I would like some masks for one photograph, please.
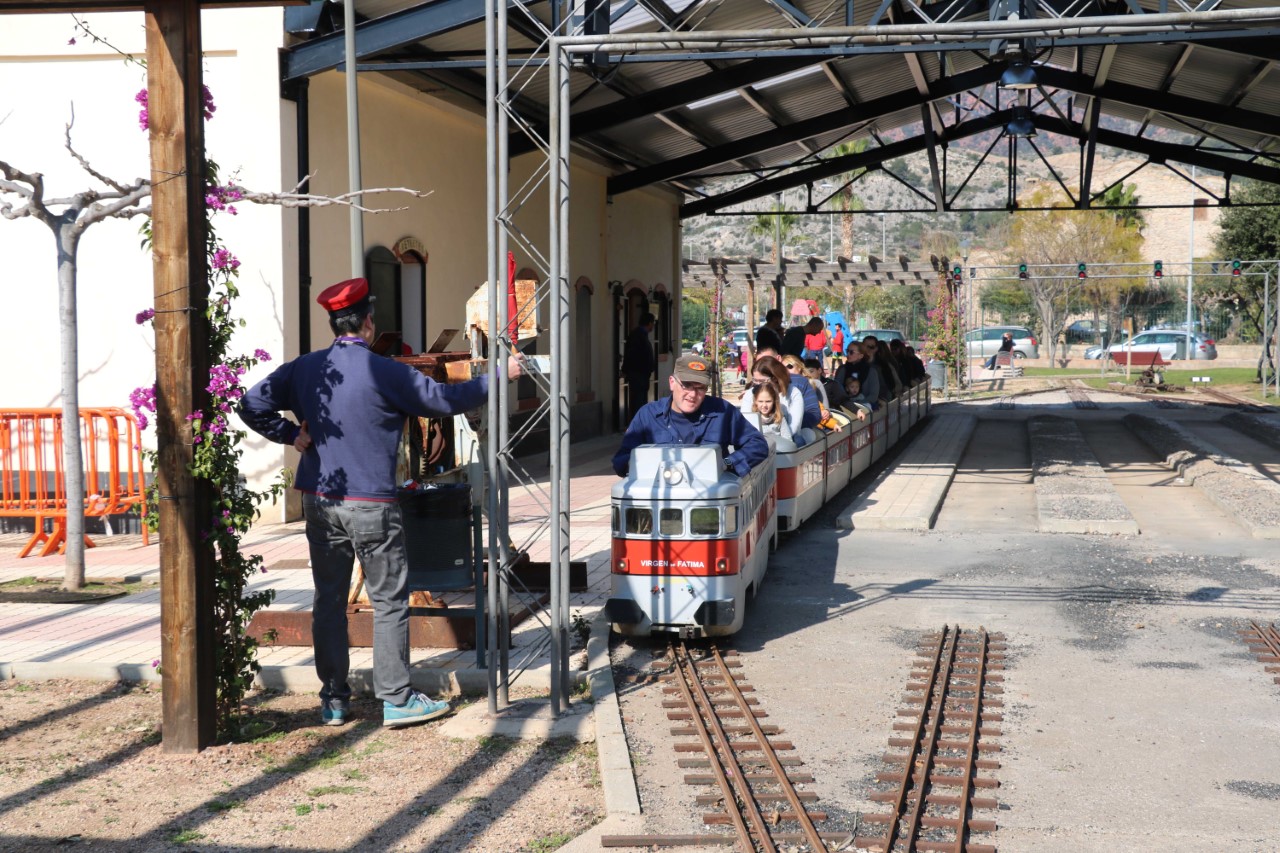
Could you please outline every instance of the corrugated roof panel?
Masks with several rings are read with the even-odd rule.
[[[1252,89],[1239,104],[1239,108],[1272,115],[1280,114],[1280,68],[1273,64],[1267,76]]]
[[[1244,73],[1241,61],[1215,55],[1212,62],[1188,62],[1174,81],[1169,90],[1171,94],[1217,103],[1222,103],[1231,96]]]
[[[866,101],[905,90],[914,90],[915,84],[905,62],[901,56],[890,54],[876,54],[854,57],[840,61],[837,65],[843,77],[860,101]]]
[[[1165,81],[1167,74],[1176,62],[1182,51],[1181,45],[1148,44],[1130,44],[1122,47],[1116,51],[1109,76],[1109,80],[1155,89],[1159,89]]]

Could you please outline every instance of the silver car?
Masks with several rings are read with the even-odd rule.
[[[1185,330],[1161,329],[1144,331],[1126,342],[1115,344],[1107,348],[1109,352],[1134,351],[1139,352],[1150,352],[1159,351],[1163,360],[1212,360],[1217,358],[1217,354],[1215,341],[1196,333],[1189,334]]]
[[[1003,326],[992,326],[973,330],[965,334],[967,356],[971,358],[988,358],[1000,350],[1002,338],[1006,332],[1012,333],[1014,346],[1012,353],[1015,358],[1028,358],[1035,359],[1039,357],[1038,342],[1030,330],[1025,327]]]

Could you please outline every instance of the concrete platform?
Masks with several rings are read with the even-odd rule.
[[[976,417],[966,414],[933,415],[920,434],[905,447],[892,466],[885,471],[835,519],[836,526],[845,529],[926,530],[932,527],[961,458],[975,428]]]

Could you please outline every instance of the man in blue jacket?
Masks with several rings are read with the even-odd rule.
[[[643,444],[683,444],[694,445],[718,443],[725,454],[725,468],[742,477],[768,456],[769,446],[763,435],[750,424],[736,407],[720,398],[707,396],[712,369],[707,361],[696,355],[685,355],[677,361],[669,381],[671,398],[650,402],[639,410],[624,435],[620,449],[613,459],[613,467],[619,476],[626,476],[633,448]]]
[[[410,687],[407,570],[401,510],[397,502],[396,452],[407,416],[440,417],[468,411],[484,405],[489,391],[487,375],[461,384],[438,384],[415,369],[369,351],[375,336],[373,301],[366,279],[353,279],[329,287],[316,299],[328,311],[334,344],[284,364],[246,393],[237,412],[250,428],[274,442],[293,445],[301,454],[294,485],[301,491],[315,589],[312,626],[315,667],[321,682],[321,721],[327,725],[344,725],[350,714],[349,658],[346,606],[355,556],[359,555],[374,613],[373,683],[375,695],[383,700],[383,726],[395,727],[434,719],[450,711],[448,702],[432,700]],[[505,372],[509,381],[521,375],[520,361],[510,358]],[[290,411],[297,422],[281,417],[282,411]]]

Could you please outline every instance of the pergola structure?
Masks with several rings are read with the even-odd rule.
[[[724,285],[767,286],[775,288],[822,286],[841,286],[852,287],[937,284],[948,274],[949,259],[932,256],[928,262],[915,261],[904,255],[900,255],[896,259],[884,260],[871,255],[864,261],[854,261],[841,257],[834,262],[812,256],[797,261],[785,257],[777,264],[756,258],[741,260],[726,258],[711,258],[704,262],[687,259],[682,261],[682,280],[686,286],[714,287],[718,280]],[[785,301],[780,294],[775,303],[781,305]]]

